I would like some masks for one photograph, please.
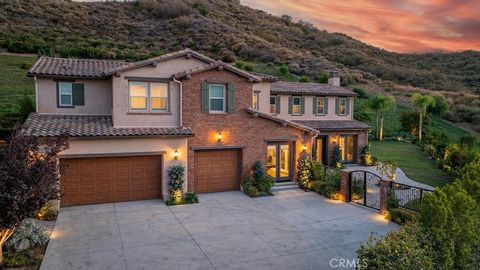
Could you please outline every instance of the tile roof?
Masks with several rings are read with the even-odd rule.
[[[334,130],[366,130],[372,128],[368,124],[355,120],[295,120],[296,123],[313,128],[319,131]]]
[[[190,128],[174,127],[146,127],[124,128],[119,128],[113,127],[111,115],[64,115],[42,114],[31,114],[27,119],[22,130],[26,136],[27,135],[42,137],[56,136],[65,133],[72,137],[85,137],[108,136],[193,136],[194,134]]]
[[[173,75],[173,77],[178,79],[187,78],[192,75],[198,73],[216,68],[221,69],[225,69],[250,79],[257,82],[261,82],[262,80],[261,78],[243,70],[237,68],[231,65],[225,63],[221,61],[214,61],[214,62],[207,64],[206,65],[183,71]]]
[[[314,83],[290,82],[282,81],[278,81],[271,84],[271,94],[299,94],[312,95],[335,96],[345,96],[352,97],[358,95],[352,91],[345,88],[328,84]]]
[[[301,130],[315,133],[319,133],[316,129],[303,124],[277,117],[273,115],[262,112],[259,111],[252,108],[250,108],[246,109],[246,111],[254,116],[260,117],[277,122],[286,126],[290,126]]]
[[[278,77],[271,75],[262,73],[254,72],[249,72],[252,74],[262,79],[262,81],[264,81],[273,82],[278,81]]]
[[[105,77],[104,71],[128,65],[128,63],[123,61],[90,59],[78,59],[56,58],[42,56],[27,73],[28,76],[70,76],[74,77],[97,78]]]

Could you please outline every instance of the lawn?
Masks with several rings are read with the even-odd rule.
[[[398,165],[405,173],[408,177],[418,182],[430,185],[435,187],[447,184],[451,179],[447,173],[437,167],[434,161],[430,160],[420,149],[417,145],[404,142],[388,142],[384,141],[382,142],[376,141],[371,143],[373,154],[377,157],[379,161],[390,160],[396,162]]]

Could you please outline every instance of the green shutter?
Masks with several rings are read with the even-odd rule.
[[[338,97],[336,98],[335,99],[335,114],[338,115],[339,113],[339,101]]]
[[[276,114],[280,114],[281,105],[280,104],[280,100],[281,102],[280,96],[276,96]]]
[[[234,84],[229,83],[227,86],[228,90],[227,97],[228,102],[227,104],[228,112],[230,113],[234,113],[236,109],[236,95],[235,97],[236,88]]]
[[[74,106],[83,106],[85,105],[84,88],[84,84],[73,83],[72,86],[72,98],[73,102],[72,102]]]
[[[328,97],[324,97],[324,114],[327,115],[328,113]]]
[[[350,99],[347,98],[346,101],[346,115],[349,115],[350,113]]]
[[[293,97],[289,97],[289,101],[288,112],[290,114],[292,114],[293,108]]]
[[[202,82],[201,89],[201,111],[204,112],[208,112],[209,110],[209,87],[207,82]]]
[[[301,114],[303,115],[305,112],[305,97],[302,96],[301,99],[301,107],[300,105],[301,109]]]
[[[317,97],[313,97],[313,114],[316,115],[317,113],[317,99],[318,99]]]

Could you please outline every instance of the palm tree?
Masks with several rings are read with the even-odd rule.
[[[411,100],[414,107],[416,107],[419,113],[419,123],[418,132],[419,140],[421,143],[422,139],[423,119],[426,113],[428,107],[433,106],[435,106],[435,100],[433,97],[416,93],[412,95]]]
[[[395,105],[395,98],[392,96],[387,96],[379,95],[372,98],[371,98],[368,104],[370,109],[372,109],[376,114],[376,130],[375,137],[381,141],[383,138],[384,115],[384,112],[391,108]]]

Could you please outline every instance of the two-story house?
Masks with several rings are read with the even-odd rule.
[[[327,165],[332,164],[334,145],[339,146],[343,162],[357,162],[361,151],[366,144],[368,126],[352,119],[354,93],[340,86],[338,76],[332,76],[330,84],[282,82],[273,77],[244,71],[186,48],[180,51],[137,62],[127,62],[107,60],[70,59],[41,57],[27,73],[35,79],[36,113],[30,115],[24,126],[24,133],[40,137],[57,136],[66,132],[69,136],[70,148],[61,153],[61,161],[69,166],[59,180],[63,190],[62,205],[77,205],[168,197],[168,168],[175,164],[182,164],[187,168],[185,189],[199,193],[239,190],[242,177],[249,172],[253,163],[258,160],[264,164],[268,173],[278,181],[295,181],[296,164],[301,154],[307,154]]]

